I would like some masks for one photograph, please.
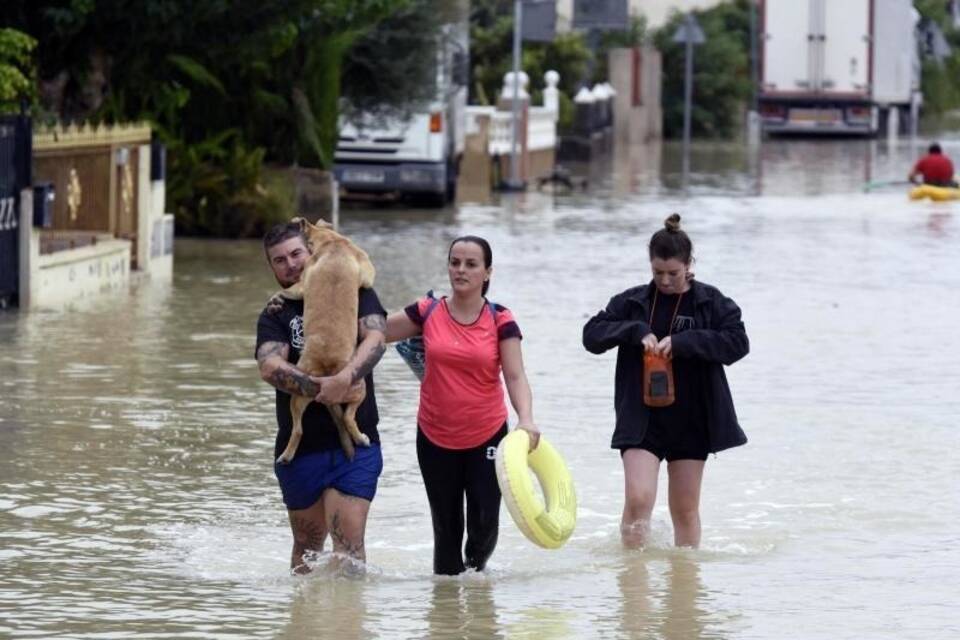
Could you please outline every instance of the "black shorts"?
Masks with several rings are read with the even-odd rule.
[[[636,444],[625,445],[620,447],[621,457],[627,449],[643,449],[653,454],[661,461],[665,459],[669,462],[676,460],[706,460],[710,452],[710,447],[705,428],[698,426],[689,426],[677,427],[651,423],[641,441]]]
[[[677,460],[697,460],[706,461],[710,452],[691,452],[667,451],[663,449],[654,448],[652,445],[642,443],[637,445],[620,446],[621,458],[625,451],[632,449],[642,449],[654,454],[661,462],[665,459],[669,462]]]

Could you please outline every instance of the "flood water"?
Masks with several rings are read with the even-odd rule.
[[[309,577],[288,574],[290,533],[272,470],[273,390],[259,380],[253,356],[256,317],[274,287],[257,242],[178,240],[173,282],[151,282],[69,309],[0,315],[0,637],[415,638],[952,638],[960,634],[956,605],[960,586],[960,429],[960,351],[955,324],[960,312],[960,210],[956,204],[911,203],[902,187],[863,193],[864,181],[904,178],[916,148],[849,141],[769,141],[757,155],[736,144],[697,145],[685,193],[676,146],[635,149],[589,167],[590,190],[563,196],[532,192],[439,211],[348,208],[341,227],[374,257],[380,298],[391,311],[446,283],[445,252],[450,239],[467,232],[487,237],[494,248],[494,272],[490,298],[511,308],[518,317],[538,425],[564,455],[575,480],[580,505],[577,529],[564,548],[547,552],[526,541],[502,508],[500,542],[486,574],[432,578],[431,524],[415,456],[416,382],[392,348],[376,370],[385,466],[367,530],[369,570],[364,578],[343,577],[323,564]],[[618,540],[623,478],[619,455],[611,449],[614,352],[594,357],[580,346],[581,325],[615,293],[649,278],[645,242],[672,211],[679,211],[695,245],[697,278],[718,286],[742,306],[752,353],[727,370],[738,412],[750,443],[708,460],[702,498],[703,544],[700,550],[674,550],[663,472],[649,548],[625,552]],[[944,149],[960,158],[960,143]]]

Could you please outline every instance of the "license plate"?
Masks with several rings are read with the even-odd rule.
[[[384,171],[376,170],[344,170],[343,177],[344,182],[363,183],[383,183],[385,179]]]
[[[837,109],[791,109],[789,115],[790,122],[825,123],[832,123],[842,121],[842,113]]]

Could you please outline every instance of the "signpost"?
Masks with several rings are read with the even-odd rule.
[[[514,0],[513,62],[512,77],[512,102],[511,107],[512,127],[510,173],[509,179],[501,182],[500,189],[507,191],[523,191],[527,185],[520,177],[519,145],[521,120],[520,115],[520,78],[521,44],[522,40],[549,42],[555,38],[556,16],[556,0]],[[527,22],[524,19],[524,8],[530,12]]]
[[[705,42],[705,37],[701,28],[692,13],[687,13],[682,23],[673,36],[673,42],[685,44],[685,86],[684,109],[683,136],[683,185],[685,191],[689,172],[689,157],[692,97],[693,87],[693,76],[694,46]]]
[[[573,25],[575,29],[623,30],[627,28],[629,23],[628,0],[574,0]]]
[[[528,42],[553,42],[556,36],[557,9],[555,0],[524,0],[523,5],[522,40]]]

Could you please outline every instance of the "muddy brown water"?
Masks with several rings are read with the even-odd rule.
[[[902,178],[916,150],[907,143],[786,141],[769,143],[756,155],[735,144],[698,144],[684,194],[676,146],[632,150],[582,169],[591,178],[588,192],[486,198],[441,211],[346,208],[342,228],[370,252],[378,267],[377,290],[391,311],[446,281],[444,261],[448,241],[466,232],[488,237],[495,251],[491,299],[512,308],[525,335],[524,352],[538,423],[570,465],[580,500],[578,527],[565,548],[547,552],[525,541],[503,508],[500,541],[487,574],[433,579],[429,515],[415,457],[416,382],[392,349],[376,369],[385,468],[368,527],[369,572],[362,579],[340,576],[321,560],[315,575],[295,579],[288,574],[289,532],[270,464],[274,431],[272,390],[259,380],[252,355],[256,315],[274,287],[256,242],[177,240],[174,279],[61,309],[0,316],[0,637],[414,638],[950,638],[960,633],[954,604],[960,589],[959,429],[960,351],[955,324],[960,311],[960,221],[956,204],[909,203],[903,186],[863,193],[864,181]],[[591,356],[579,345],[582,324],[618,291],[649,278],[644,244],[666,215],[678,210],[695,243],[697,276],[730,294],[742,306],[753,352],[727,371],[749,444],[708,460],[703,495],[703,545],[699,551],[675,551],[662,480],[650,547],[640,553],[622,550],[618,532],[623,480],[619,457],[611,448],[614,354]]]

